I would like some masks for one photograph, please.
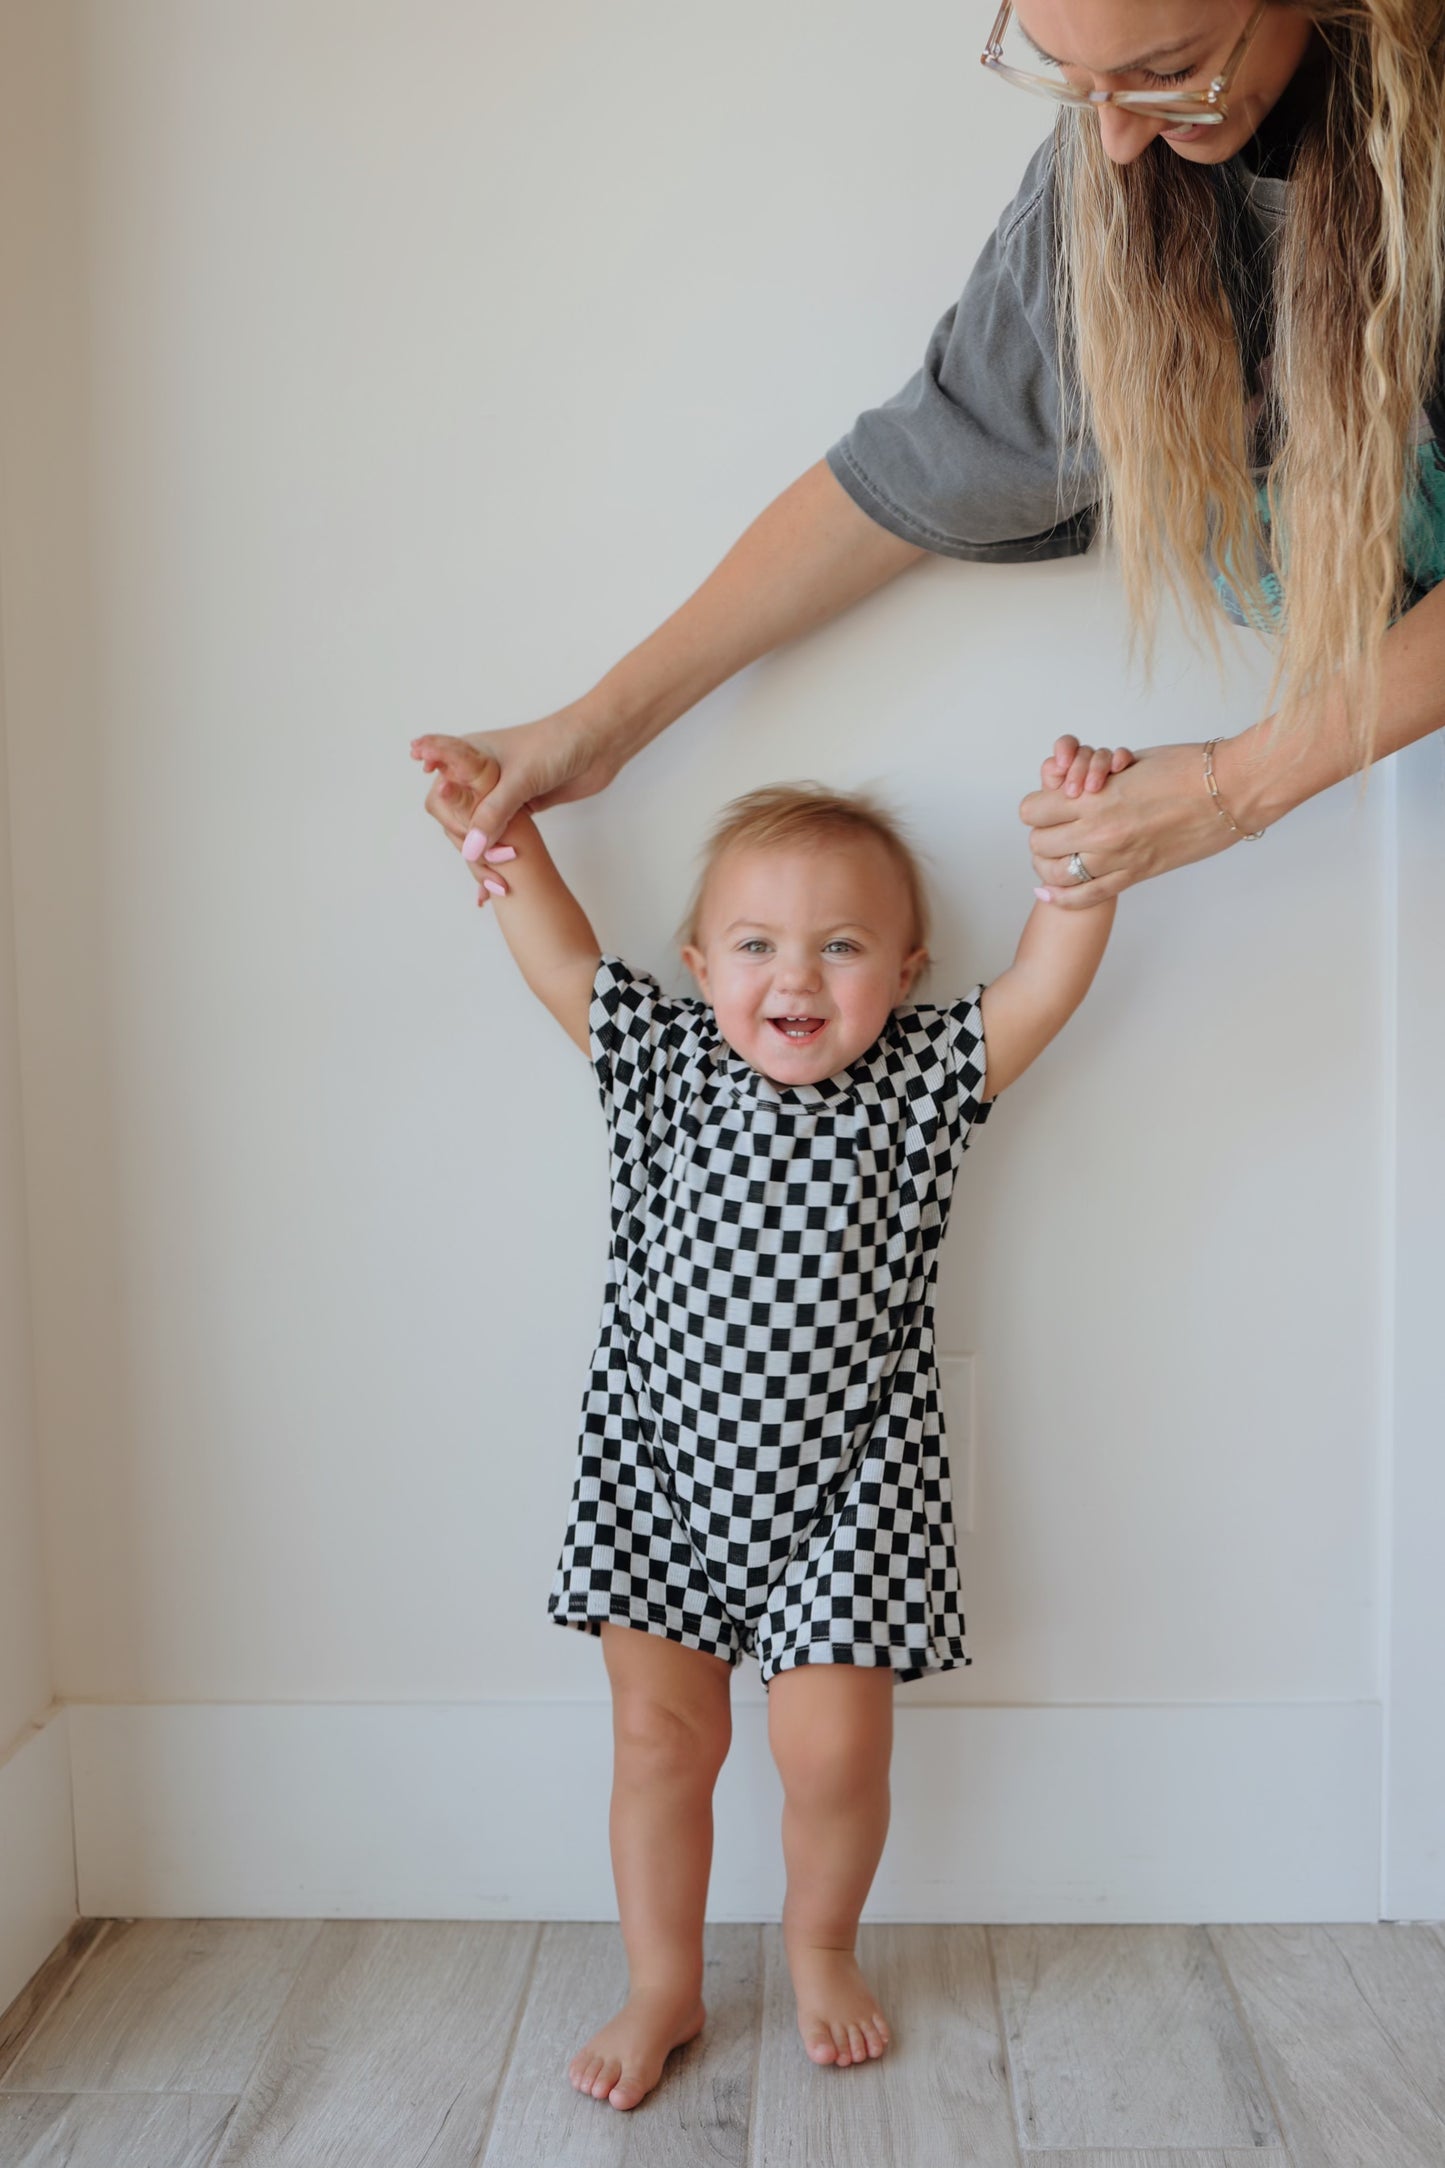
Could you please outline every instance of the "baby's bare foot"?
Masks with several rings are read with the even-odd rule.
[[[796,1996],[798,2025],[809,2059],[818,2064],[832,2064],[839,2068],[882,2056],[890,2042],[889,2029],[852,1952],[793,1944],[787,1951]]]
[[[697,2036],[705,2020],[704,2006],[695,1993],[672,1994],[664,1990],[632,1993],[622,2010],[587,2043],[568,2066],[572,2087],[620,2110],[633,2109],[656,2085],[670,2051]]]

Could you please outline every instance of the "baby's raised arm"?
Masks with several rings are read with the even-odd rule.
[[[451,832],[459,805],[469,800],[473,807],[496,785],[498,764],[459,739],[431,738],[423,765],[438,777],[427,804],[469,866],[479,886],[492,895],[505,940],[526,982],[584,1053],[590,1052],[589,1019],[592,992],[601,950],[590,922],[562,878],[530,814],[518,813],[509,824],[506,849],[490,862],[468,836],[465,848]],[[449,818],[443,819],[438,807],[445,798]]]
[[[1102,959],[1113,925],[1118,901],[1110,897],[1087,911],[1060,910],[1049,901],[1038,900],[1025,925],[1012,965],[988,984],[981,1000],[986,1050],[986,1095],[990,1100],[1021,1075],[1059,1032],[1086,995]],[[1047,788],[1062,781],[1056,755],[1044,763],[1043,784]],[[1081,781],[1090,768],[1091,747],[1080,748],[1075,764]]]

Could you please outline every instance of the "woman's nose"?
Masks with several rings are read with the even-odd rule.
[[[1103,149],[1112,162],[1123,165],[1133,162],[1161,130],[1162,123],[1130,112],[1117,106],[1101,106],[1097,111]]]

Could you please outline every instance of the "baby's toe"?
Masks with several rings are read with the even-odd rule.
[[[592,2097],[599,2099],[609,2098],[621,2075],[621,2062],[616,2058],[607,2058],[600,2061],[597,2070],[590,2087]]]
[[[636,2106],[650,2089],[645,2078],[635,2069],[624,2065],[617,2081],[607,2095],[610,2104],[614,2109],[628,2110]]]
[[[819,2022],[808,2031],[805,2040],[806,2051],[810,2059],[819,2064],[830,2064],[836,2060],[837,2044],[830,2029],[825,2023]]]
[[[888,2043],[887,2029],[881,2018],[876,2016],[864,2020],[862,2028],[869,2057],[875,2060],[886,2051]]]
[[[861,2062],[868,2059],[868,2048],[861,2022],[851,2022],[848,2028],[849,2047],[851,2057],[854,2062]]]

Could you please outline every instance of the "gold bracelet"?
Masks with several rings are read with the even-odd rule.
[[[1204,777],[1216,811],[1232,830],[1246,840],[1259,840],[1266,833],[1265,829],[1250,832],[1242,830],[1223,804],[1213,770],[1213,751],[1220,741],[1217,736],[1204,745]]]

